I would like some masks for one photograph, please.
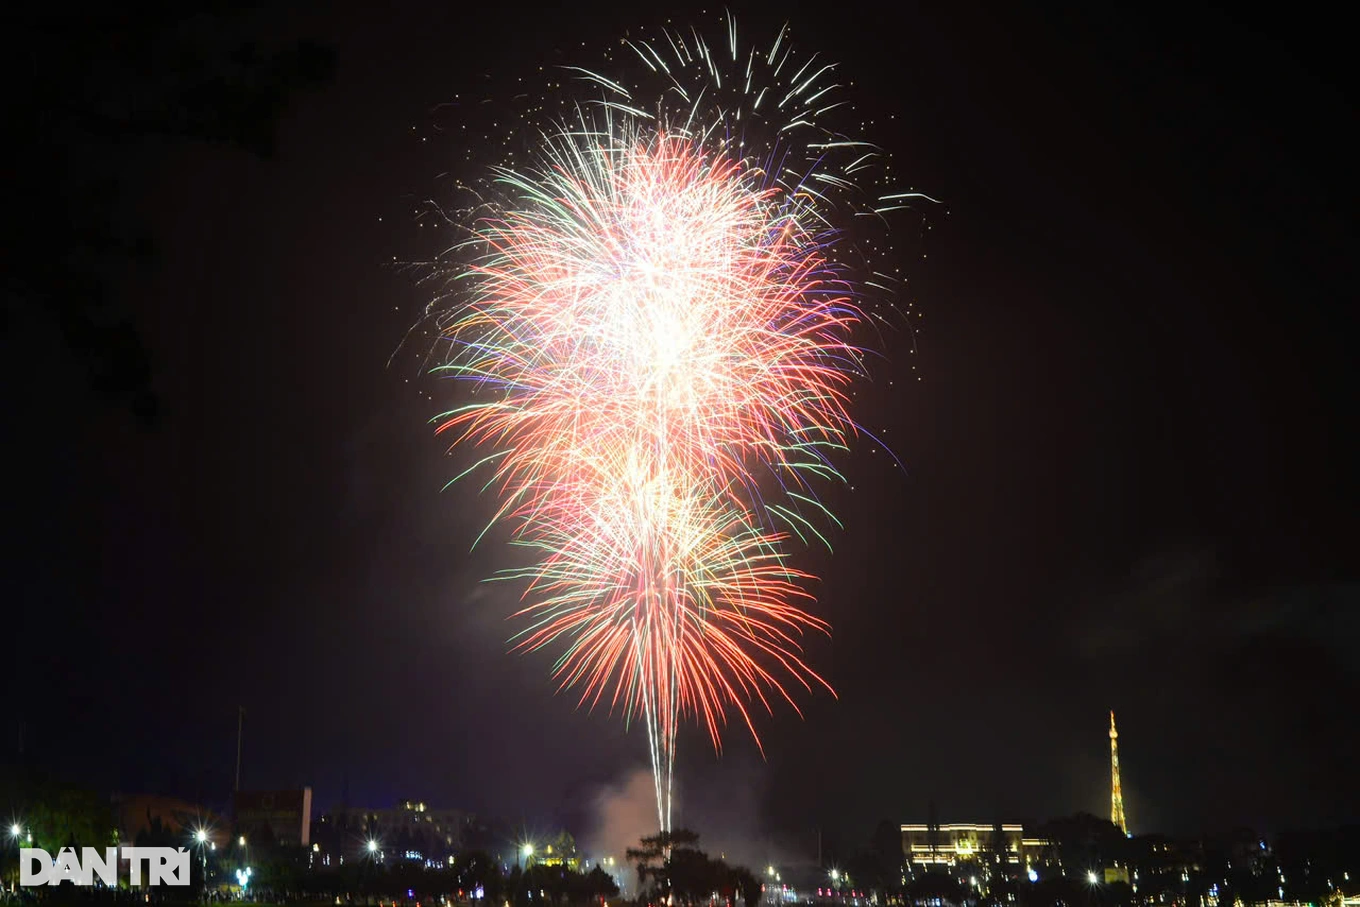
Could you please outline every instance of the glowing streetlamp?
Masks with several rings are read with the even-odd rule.
[[[198,848],[200,852],[202,871],[202,882],[205,893],[207,888],[207,847],[205,846],[208,840],[207,830],[201,827],[196,829],[193,836]]]
[[[1093,871],[1088,871],[1087,878],[1089,884],[1094,886],[1094,885],[1098,884],[1098,879],[1097,874]]]

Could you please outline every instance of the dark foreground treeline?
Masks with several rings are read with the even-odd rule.
[[[277,848],[252,863],[245,898],[258,903],[354,903],[403,902],[431,904],[443,901],[500,907],[507,902],[517,907],[585,907],[618,896],[619,890],[611,877],[598,867],[588,872],[578,872],[564,866],[532,866],[526,871],[516,867],[503,875],[486,854],[468,854],[449,867],[431,868],[410,861],[387,865],[371,860],[335,867],[308,868],[306,852],[299,848]],[[7,896],[13,901],[48,904],[155,904],[165,906],[213,901],[236,901],[241,896],[234,866],[196,855],[191,866],[191,885],[184,887],[148,887],[136,889],[97,886],[79,887],[69,883],[19,890]]]

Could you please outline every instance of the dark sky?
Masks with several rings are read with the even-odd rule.
[[[1360,818],[1357,540],[1352,353],[1355,336],[1354,112],[1341,90],[1343,46],[1323,19],[1240,22],[1180,10],[1166,18],[1088,10],[1047,18],[973,8],[946,13],[847,3],[734,10],[746,36],[771,35],[785,16],[799,45],[842,61],[859,105],[895,118],[872,134],[912,185],[946,201],[924,243],[903,241],[921,334],[888,339],[888,361],[856,414],[886,435],[906,472],[867,445],[842,464],[855,489],[842,497],[835,556],[806,555],[835,638],[810,654],[839,692],[763,722],[766,762],[736,728],[720,760],[697,734],[681,735],[682,818],[801,833],[819,826],[855,842],[879,820],[922,821],[933,799],[943,821],[1026,820],[1108,807],[1107,709],[1119,712],[1127,812],[1134,831],[1332,823]],[[467,552],[491,505],[470,487],[439,491],[465,460],[445,457],[409,361],[387,364],[425,295],[384,263],[411,253],[410,204],[466,151],[429,130],[434,105],[555,60],[590,63],[628,27],[657,24],[656,15],[579,2],[545,14],[520,4],[395,3],[382,13],[315,9],[234,20],[231,28],[265,43],[307,38],[335,48],[335,81],[292,98],[272,160],[208,143],[132,139],[119,143],[117,212],[150,230],[156,258],[114,275],[151,356],[164,418],[153,431],[86,392],[81,366],[41,317],[10,313],[4,359],[10,407],[4,600],[11,704],[0,741],[74,780],[220,801],[231,788],[237,703],[247,707],[243,783],[257,788],[312,784],[319,801],[385,802],[402,795],[533,823],[587,825],[596,792],[645,764],[644,737],[552,693],[546,658],[505,655],[507,598],[478,582],[498,566],[499,549]],[[676,7],[676,23],[717,18]]]

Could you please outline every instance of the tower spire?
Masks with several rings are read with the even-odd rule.
[[[1110,710],[1110,729],[1109,731],[1111,758],[1111,822],[1118,827],[1123,834],[1128,834],[1122,796],[1117,743],[1118,733],[1116,728],[1114,711]]]

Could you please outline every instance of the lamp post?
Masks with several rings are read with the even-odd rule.
[[[203,897],[206,902],[208,887],[207,853],[209,845],[209,837],[206,829],[200,827],[194,831],[194,840],[200,853],[202,873],[202,887]]]
[[[13,823],[8,829],[10,838],[11,838],[16,848],[16,858],[18,855],[18,850],[22,848],[22,840],[23,828],[17,823]],[[17,891],[17,880],[14,887]],[[1,886],[0,891],[4,891]]]

